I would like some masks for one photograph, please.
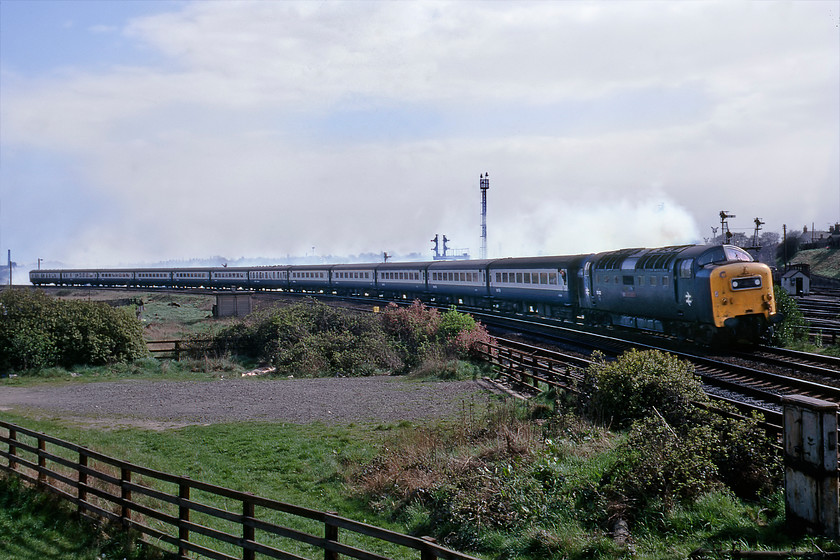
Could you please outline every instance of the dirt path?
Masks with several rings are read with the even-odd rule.
[[[448,382],[417,382],[395,377],[369,377],[363,378],[279,379],[225,379],[204,382],[152,381],[132,381],[85,383],[56,386],[24,387],[0,387],[0,412],[7,411],[38,417],[57,417],[100,428],[129,426],[160,429],[196,424],[205,424],[253,420],[286,422],[302,424],[317,421],[328,423],[375,423],[448,417],[473,407],[484,407],[489,395],[485,385],[478,381]]]

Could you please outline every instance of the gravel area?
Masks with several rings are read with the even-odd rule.
[[[420,382],[398,377],[367,377],[361,378],[277,379],[225,379],[203,382],[155,381],[135,380],[27,387],[0,387],[0,410],[44,417],[56,417],[99,427],[115,427],[132,426],[161,429],[191,425],[255,420],[304,424],[317,421],[328,423],[377,423],[450,417],[470,406],[483,406],[489,398],[491,387],[481,381],[441,382]]]

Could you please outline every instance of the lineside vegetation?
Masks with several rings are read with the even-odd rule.
[[[583,373],[576,395],[548,391],[527,403],[501,402],[482,410],[466,407],[457,418],[435,423],[343,427],[316,438],[312,426],[296,427],[251,423],[193,427],[156,433],[130,429],[113,434],[76,431],[73,440],[160,470],[181,474],[283,500],[356,518],[377,520],[413,534],[433,536],[443,544],[493,559],[730,558],[730,550],[787,550],[803,548],[840,552],[840,544],[815,538],[795,539],[785,536],[780,457],[756,418],[729,419],[696,406],[708,403],[691,365],[664,353],[631,351],[612,362],[599,357]],[[338,310],[312,300],[254,314],[243,321],[228,324],[212,336],[196,336],[191,343],[196,358],[211,369],[234,363],[271,364],[278,376],[313,376],[405,374],[442,379],[475,377],[480,370],[469,362],[472,343],[489,339],[486,329],[454,308],[442,313],[418,303],[407,307],[389,306],[381,314],[365,315]],[[86,316],[125,327],[133,337],[143,334],[133,313],[108,308],[70,312],[41,295],[28,298],[1,299],[0,356],[32,347],[58,349],[62,340],[105,339],[100,330],[79,326]],[[134,376],[151,361],[99,351],[54,363],[129,361],[109,368]],[[21,528],[12,515],[0,516],[5,534],[45,529],[61,521],[37,520],[35,529]],[[0,487],[0,509],[9,510],[21,491],[7,484]],[[39,327],[38,315],[74,321],[74,327]],[[33,332],[34,346],[15,338],[10,319]],[[32,353],[16,367],[43,369]],[[153,373],[160,376],[181,366],[156,366]],[[71,428],[56,425],[65,438]],[[19,547],[33,548],[34,537]],[[55,333],[84,333],[63,338]],[[0,551],[9,543],[0,536]]]
[[[349,313],[313,300],[252,314],[242,322],[235,323],[209,339],[202,337],[193,338],[187,348],[197,355],[208,351],[215,356],[231,355],[273,366],[277,376],[364,376],[380,374],[403,374],[420,372],[429,376],[451,378],[464,368],[457,363],[469,355],[474,342],[491,340],[486,329],[469,315],[458,312],[454,307],[442,313],[417,301],[405,308],[392,303],[380,314]]]
[[[58,366],[69,367],[79,364],[96,365],[132,361],[148,355],[140,322],[131,314],[124,309],[113,308],[102,302],[65,301],[52,298],[40,291],[18,290],[9,289],[0,294],[0,371],[14,371]]]
[[[410,428],[388,440],[381,455],[355,472],[350,479],[373,507],[399,519],[415,534],[430,534],[450,546],[502,558],[684,558],[702,546],[714,558],[714,548],[730,546],[735,539],[746,549],[784,545],[780,457],[755,417],[741,420],[728,419],[695,406],[707,400],[690,365],[664,353],[631,351],[612,363],[600,359],[586,370],[579,399],[549,392],[527,406],[501,406],[468,421],[444,426]]]

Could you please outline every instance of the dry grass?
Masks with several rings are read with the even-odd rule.
[[[477,489],[481,484],[474,479],[495,468],[495,464],[519,458],[526,459],[542,446],[539,430],[530,421],[519,419],[511,405],[497,405],[480,418],[471,417],[465,410],[457,422],[430,427],[411,427],[402,429],[386,443],[382,454],[354,477],[358,489],[374,503],[384,504],[396,498],[401,502],[398,507],[406,505],[410,500],[423,495],[442,485],[467,486]]]

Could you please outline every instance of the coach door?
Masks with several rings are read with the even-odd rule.
[[[593,306],[591,272],[591,260],[586,260],[582,267],[578,268],[579,280],[579,284],[582,288],[580,291],[580,307],[583,309],[591,309]]]
[[[697,314],[696,310],[699,299],[696,288],[695,276],[693,271],[694,259],[682,259],[677,261],[675,268],[674,295],[676,300],[677,310],[677,314],[681,319],[691,321],[696,320]]]

